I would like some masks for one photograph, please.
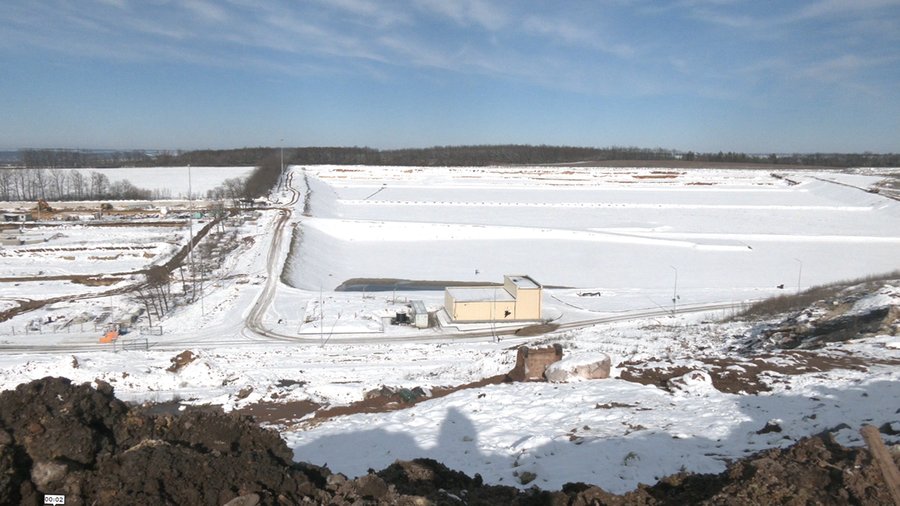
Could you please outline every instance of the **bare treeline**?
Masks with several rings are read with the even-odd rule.
[[[282,154],[284,165],[336,164],[341,165],[456,166],[559,164],[582,162],[643,161],[676,161],[831,167],[900,167],[900,154],[853,153],[773,154],[749,154],[737,152],[697,153],[660,148],[612,147],[601,148],[539,145],[474,145],[470,146],[439,146],[426,148],[383,150],[365,147],[322,147],[282,148],[260,147],[220,150],[172,151],[92,151],[70,150],[21,150],[21,158],[25,169],[3,169],[12,173],[0,172],[0,200],[32,200],[38,198],[66,200],[110,198],[127,199],[148,199],[169,198],[169,195],[138,189],[125,180],[109,184],[100,173],[60,175],[58,167],[185,166],[256,166],[256,170],[246,179],[230,179],[207,194],[207,198],[254,198],[265,194],[277,184],[281,175]]]
[[[274,149],[259,147],[222,150],[171,151],[136,150],[126,151],[100,150],[46,149],[27,149],[19,150],[17,163],[13,160],[6,162],[28,168],[108,168],[131,167],[176,166],[255,166]]]
[[[470,146],[439,146],[426,148],[383,150],[368,148],[311,147],[286,150],[286,163],[297,164],[351,164],[417,166],[471,166],[568,163],[586,161],[630,159],[635,160],[674,160],[679,156],[676,151],[660,148],[609,147],[605,148],[537,145],[474,145]]]
[[[34,201],[39,199],[59,201],[111,199],[109,200],[148,200],[170,198],[170,192],[166,191],[140,189],[127,180],[110,181],[106,175],[97,171],[85,172],[77,169],[9,168],[0,170],[0,201]]]
[[[247,193],[246,188],[246,178],[236,177],[238,178],[228,178],[220,185],[211,190],[207,190],[206,199],[216,200],[249,198],[253,196]]]
[[[19,151],[22,164],[27,168],[107,168],[129,166],[145,166],[156,158],[167,154],[167,152],[156,153],[152,155],[145,151],[136,150],[124,151],[82,150],[64,149],[24,149]]]
[[[365,147],[313,147],[287,148],[283,150],[285,164],[301,165],[306,164],[427,166],[469,166],[547,164],[636,160],[641,161],[685,161],[819,166],[836,167],[900,167],[900,154],[856,153],[764,154],[750,154],[738,152],[686,152],[663,148],[647,148],[616,146],[602,148],[542,145],[474,145],[470,146],[439,146],[426,148],[383,150]],[[280,158],[280,148],[256,148],[190,151],[155,160],[158,165],[230,166],[251,165],[259,167],[264,160],[274,161]]]
[[[382,150],[365,147],[305,147],[284,149],[285,164],[342,164],[433,166],[483,166],[488,165],[569,163],[586,161],[597,162],[619,160],[664,161],[673,160],[843,167],[900,167],[900,154],[858,153],[752,154],[737,152],[686,152],[662,148],[646,148],[615,146],[602,148],[540,145],[473,145],[469,146],[438,146],[425,148]],[[20,150],[22,165],[29,168],[78,167],[93,167],[102,168],[132,166],[258,166],[267,158],[273,156],[280,157],[280,148],[262,147],[247,147],[238,149],[179,151],[98,151],[43,149]]]

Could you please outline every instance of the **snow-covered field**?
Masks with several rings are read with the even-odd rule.
[[[307,170],[312,219],[303,220],[295,237],[299,254],[287,271],[291,285],[311,290],[332,289],[353,278],[384,278],[496,282],[509,273],[526,273],[545,285],[601,292],[603,297],[591,301],[570,298],[571,292],[557,293],[565,302],[594,309],[633,309],[635,288],[646,306],[666,305],[676,289],[681,304],[748,299],[775,294],[780,284],[789,290],[891,270],[898,267],[900,207],[896,201],[830,181],[848,181],[864,189],[879,177],[810,172],[777,178],[765,171],[572,168],[379,168],[323,166]]]
[[[900,373],[885,361],[900,360],[900,341],[889,335],[833,346],[828,353],[861,357],[872,364],[865,370],[844,367],[787,376],[771,371],[771,391],[754,395],[720,392],[700,375],[671,392],[616,377],[624,361],[651,361],[701,370],[698,358],[731,356],[753,330],[748,323],[715,323],[750,300],[822,283],[900,269],[900,202],[864,191],[879,177],[834,173],[785,173],[778,177],[756,171],[536,167],[503,168],[292,167],[291,190],[275,196],[283,208],[231,227],[245,241],[209,276],[202,301],[176,308],[163,322],[164,334],[148,338],[149,351],[117,351],[98,343],[93,328],[75,332],[41,324],[39,334],[10,333],[30,322],[133,304],[127,294],[63,301],[0,324],[0,389],[48,375],[110,382],[123,399],[218,404],[231,411],[259,402],[313,401],[325,405],[348,405],[381,386],[429,389],[464,384],[511,370],[517,344],[560,342],[569,354],[611,356],[614,379],[557,384],[537,383],[504,384],[464,390],[391,413],[349,415],[323,421],[287,420],[278,426],[297,457],[351,475],[386,466],[397,459],[428,455],[468,474],[480,473],[487,482],[518,485],[524,470],[537,476],[530,485],[556,489],[565,481],[586,481],[619,493],[678,470],[717,472],[731,459],[845,424],[838,432],[840,442],[860,444],[855,431],[861,423],[899,425]],[[573,328],[586,321],[607,322],[533,338],[468,336],[469,327],[419,330],[381,325],[380,316],[419,298],[433,310],[443,302],[441,291],[333,291],[351,278],[496,282],[511,273],[530,275],[545,285],[545,316]],[[105,237],[110,244],[160,248],[142,262],[159,262],[172,252],[162,240],[183,231],[123,227]],[[124,255],[108,264],[43,255],[38,270],[57,273],[136,268]],[[74,293],[68,282],[54,288],[2,283],[0,293],[9,300]],[[176,373],[167,371],[175,354],[190,349],[198,358]],[[91,231],[79,239],[73,228],[57,247],[98,241]],[[898,292],[888,291],[869,301],[873,305],[898,305]],[[38,269],[4,261],[8,277]],[[760,432],[770,420],[777,420],[782,432]],[[706,308],[706,312],[672,315],[671,309]],[[80,294],[103,289],[84,286]]]

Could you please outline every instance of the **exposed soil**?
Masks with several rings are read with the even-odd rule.
[[[629,168],[659,168],[663,169],[672,168],[705,168],[726,169],[747,170],[751,169],[789,171],[808,170],[836,170],[836,167],[762,163],[735,162],[689,161],[685,160],[601,160],[558,164],[562,166],[585,167],[605,167],[614,168],[618,167]]]
[[[863,371],[867,370],[868,366],[876,363],[884,365],[900,365],[899,360],[882,360],[864,359],[848,355],[828,354],[797,350],[793,350],[772,354],[761,354],[748,357],[698,358],[702,365],[698,367],[678,366],[662,367],[650,365],[655,361],[624,362],[619,365],[621,379],[647,385],[654,385],[668,390],[668,381],[696,369],[702,369],[710,375],[714,387],[721,392],[736,394],[744,393],[749,394],[771,391],[771,384],[778,381],[780,376],[790,376],[841,369]]]
[[[426,400],[442,397],[458,391],[473,388],[479,388],[487,385],[498,384],[510,381],[507,375],[497,375],[474,382],[451,387],[436,387],[427,392],[419,387],[414,389],[382,387],[367,393],[363,400],[343,406],[323,406],[310,401],[271,402],[267,401],[253,404],[234,411],[240,415],[251,416],[260,423],[275,424],[297,424],[308,415],[313,414],[301,422],[312,426],[334,417],[362,413],[381,413],[405,409]]]
[[[353,479],[310,464],[292,462],[292,452],[274,431],[259,428],[250,418],[208,409],[188,409],[178,415],[148,407],[131,407],[115,398],[111,386],[74,385],[64,378],[44,378],[0,394],[0,504],[44,505],[44,494],[63,494],[67,505],[173,504],[212,505],[335,504],[409,505],[440,504],[501,505],[506,504],[539,505],[776,504],[892,504],[891,497],[867,448],[843,448],[826,434],[802,440],[789,449],[767,451],[733,463],[720,475],[679,474],[620,496],[583,483],[565,484],[560,491],[520,490],[512,487],[484,485],[479,475],[471,477],[428,459],[396,462],[384,470]],[[900,454],[893,452],[894,464],[900,463]]]
[[[522,337],[529,337],[541,335],[555,331],[559,328],[559,324],[536,324],[521,328],[515,331],[515,335]]]
[[[236,411],[236,414],[252,417],[256,422],[270,425],[283,424],[291,424],[300,422],[306,416],[312,414],[317,414],[322,407],[320,404],[307,400],[282,402],[266,401],[258,402],[247,406]]]
[[[193,362],[197,357],[189,350],[187,350],[177,355],[170,360],[171,364],[166,370],[172,373],[176,373],[186,366]]]

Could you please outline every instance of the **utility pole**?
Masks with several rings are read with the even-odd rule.
[[[677,291],[678,271],[676,267],[669,265],[675,272],[674,284],[672,301],[673,303],[673,317],[677,312],[677,302],[678,298]]]
[[[284,141],[283,137],[280,141],[280,187],[283,191],[284,185],[284,168],[283,145]]]
[[[193,228],[193,207],[192,188],[191,165],[188,165],[189,187],[188,195],[189,199],[189,260],[191,268],[192,288],[192,302],[196,297],[196,273],[193,250],[194,235]]]
[[[320,311],[320,321],[319,325],[320,331],[320,344],[324,347],[324,338],[323,334],[324,320],[324,312],[323,289],[320,283],[320,285],[319,309]]]
[[[797,258],[793,259],[799,263],[798,277],[797,286],[797,293],[801,292],[800,291],[801,285],[802,270],[803,264],[801,260]]]

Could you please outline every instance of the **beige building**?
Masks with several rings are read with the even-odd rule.
[[[522,275],[505,275],[503,287],[488,286],[480,287],[447,287],[445,291],[445,309],[451,320],[455,322],[525,321],[541,320],[541,310],[542,286],[529,277]]]

